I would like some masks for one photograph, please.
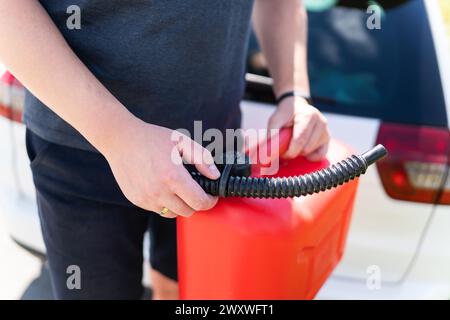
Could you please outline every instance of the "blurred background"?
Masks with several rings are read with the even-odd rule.
[[[309,67],[314,104],[326,114],[334,137],[350,145],[359,153],[378,143],[386,144],[390,152],[390,158],[373,169],[361,180],[345,254],[343,260],[319,293],[318,298],[344,299],[348,298],[401,299],[450,298],[450,194],[449,162],[450,139],[449,130],[450,106],[450,0],[401,0],[387,1],[307,0],[306,4],[309,12]],[[2,79],[0,86],[0,299],[52,299],[51,288],[45,260],[45,250],[40,232],[30,171],[28,167],[21,114],[24,99],[23,88],[0,64]],[[262,127],[274,108],[270,77],[256,39],[253,35],[249,45],[248,59],[247,89],[242,108],[245,127]],[[368,28],[368,19],[374,15],[380,22],[380,29]],[[149,287],[147,276],[143,281]]]
[[[447,30],[450,36],[450,1],[443,0],[439,0],[439,1],[442,11],[445,21]]]

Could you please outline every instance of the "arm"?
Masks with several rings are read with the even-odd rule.
[[[15,76],[36,96],[57,114],[76,129],[96,148],[105,156],[122,190],[129,200],[142,208],[158,212],[165,206],[172,204],[171,211],[184,215],[190,215],[194,210],[207,209],[215,203],[215,199],[205,194],[180,164],[175,164],[171,157],[172,148],[177,148],[179,157],[192,162],[192,151],[198,151],[202,148],[197,144],[192,149],[192,144],[184,139],[178,144],[172,141],[172,130],[145,123],[135,117],[104,87],[78,58],[66,42],[46,12],[37,0],[0,0],[0,59]],[[200,150],[205,156],[205,164],[198,164],[197,168],[212,178],[217,177],[217,173],[212,172],[209,166],[213,161],[211,155],[205,150]]]
[[[286,92],[294,90],[309,96],[310,90],[307,66],[307,14],[301,0],[285,0],[281,1],[271,0],[256,0],[253,17],[253,25],[268,64],[269,71],[274,80],[274,91],[276,98]],[[320,160],[326,153],[329,140],[329,136],[326,119],[317,109],[309,105],[307,101],[300,97],[292,97],[283,100],[270,119],[268,129],[278,129],[285,126],[293,126],[293,137],[285,157],[292,158],[302,154],[313,160]]]

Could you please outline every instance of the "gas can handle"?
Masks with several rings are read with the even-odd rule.
[[[256,164],[260,166],[270,166],[271,162],[277,157],[281,156],[288,150],[290,142],[292,137],[293,129],[292,127],[286,127],[280,129],[277,134],[272,135],[267,138],[260,140],[258,144],[254,146],[249,146],[245,153],[250,157],[252,164]],[[272,152],[273,142],[274,139],[278,139],[278,152]],[[262,161],[263,165],[261,162],[260,156],[269,158]]]

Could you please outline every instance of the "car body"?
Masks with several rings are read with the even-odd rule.
[[[328,7],[311,9],[309,17],[310,30],[309,65],[313,97],[316,106],[325,113],[333,136],[354,148],[355,152],[363,152],[379,142],[386,144],[392,156],[375,168],[370,169],[360,183],[344,259],[316,297],[322,299],[403,299],[450,298],[450,246],[450,216],[449,197],[450,185],[448,177],[450,136],[450,56],[444,27],[437,2],[433,0],[391,1],[389,8],[380,8],[382,29],[368,30],[366,21],[372,13],[364,9],[331,2]],[[3,101],[3,115],[0,119],[0,209],[1,217],[5,222],[12,237],[23,246],[37,252],[45,253],[34,198],[34,191],[25,148],[25,128],[11,110],[20,113],[20,102],[11,109],[12,100],[21,99],[20,84],[7,82],[1,97]],[[247,74],[248,90],[242,105],[244,128],[263,128],[274,109],[270,78],[261,75]]]

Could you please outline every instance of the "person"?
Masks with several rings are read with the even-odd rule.
[[[208,178],[217,179],[220,175],[209,151],[189,139],[173,140],[174,130],[182,127],[192,133],[194,120],[202,121],[203,129],[215,128],[223,131],[240,126],[240,101],[243,95],[246,53],[251,19],[274,81],[274,95],[282,98],[267,125],[271,130],[293,125],[293,135],[285,158],[303,155],[314,161],[322,158],[327,152],[329,134],[325,117],[308,102],[309,88],[307,68],[307,16],[301,0],[249,0],[138,0],[134,1],[106,0],[89,1],[79,0],[0,0],[0,60],[27,88],[24,121],[27,127],[27,148],[34,180],[39,214],[46,247],[53,290],[57,299],[140,299],[142,294],[143,236],[148,229],[151,236],[150,257],[154,299],[174,299],[178,298],[175,220],[166,218],[189,217],[195,212],[212,208],[218,199],[207,194],[196,184],[180,161],[195,164],[196,169]],[[202,154],[202,161],[193,161],[197,153]]]

